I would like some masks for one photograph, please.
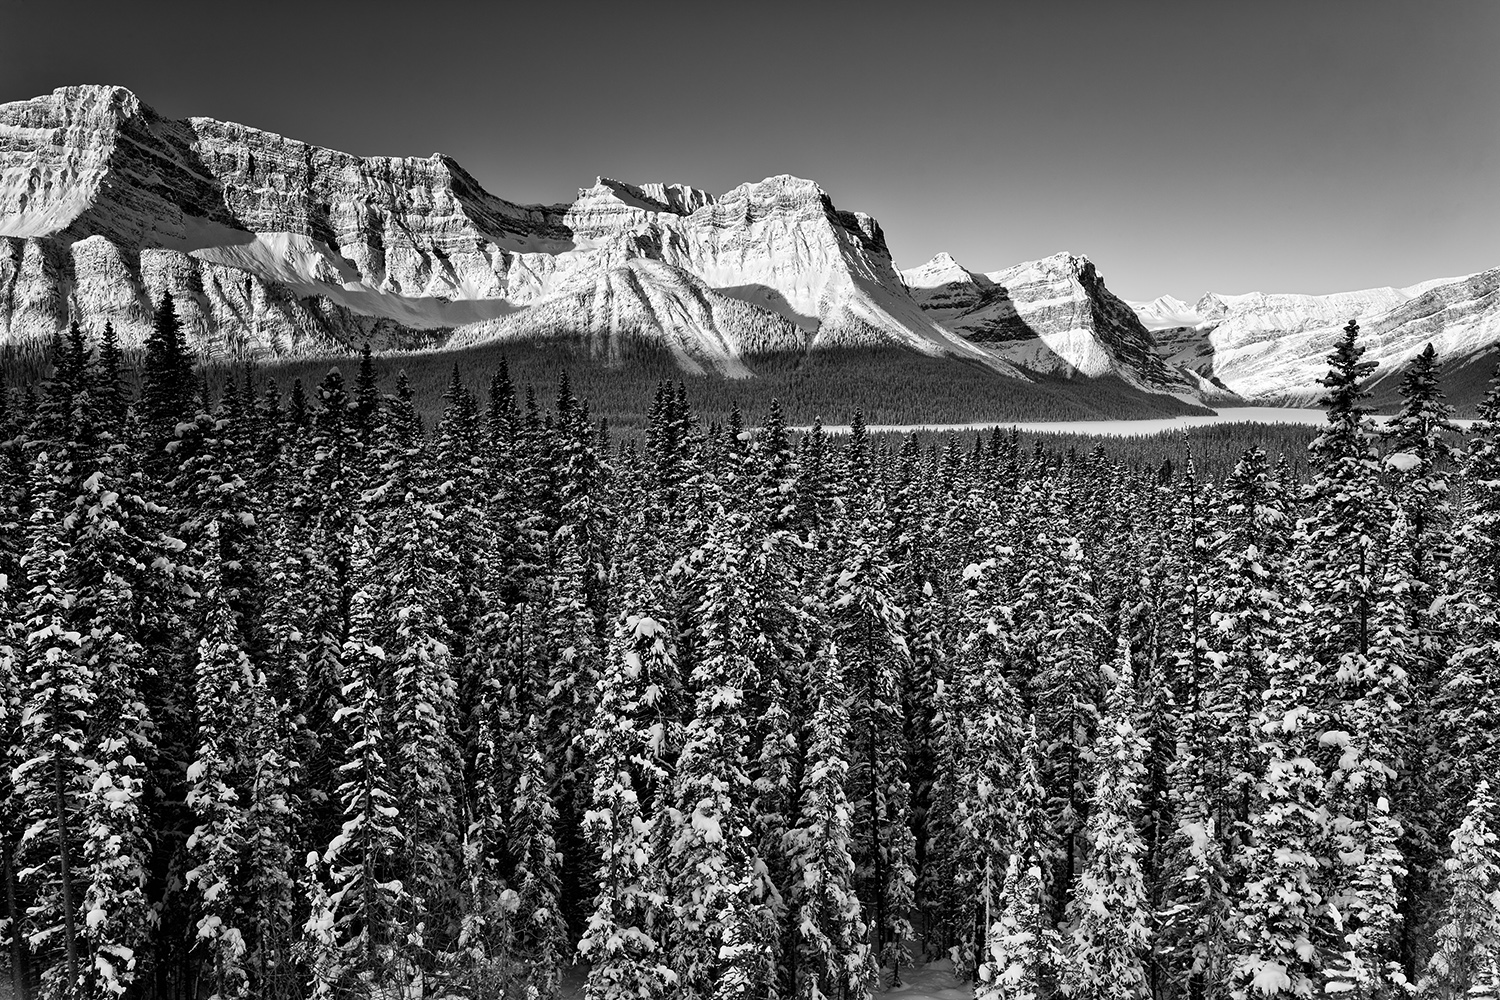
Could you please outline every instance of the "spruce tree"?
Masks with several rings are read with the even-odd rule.
[[[828,996],[841,1000],[864,996],[877,983],[867,927],[855,886],[851,809],[846,793],[849,724],[846,687],[837,651],[825,647],[812,667],[816,703],[810,723],[809,743],[798,800],[800,807],[797,823],[787,834],[786,853],[793,871],[801,874],[790,885],[788,917],[797,930],[790,957],[796,997]]]
[[[1435,939],[1435,948],[1419,987],[1422,995],[1447,1000],[1470,998],[1486,1000],[1500,996],[1500,837],[1493,829],[1497,809],[1487,781],[1479,781],[1466,816],[1451,837],[1451,856],[1444,863],[1445,901]]]
[[[626,612],[617,627],[588,739],[597,747],[591,805],[583,821],[599,854],[596,901],[579,950],[591,966],[585,995],[591,1000],[666,997],[677,976],[665,963],[659,936],[664,916],[659,896],[661,858],[655,856],[651,825],[667,820],[648,813],[646,773],[660,781],[658,757],[647,721],[673,656],[664,626],[646,614]]]
[[[1136,825],[1143,779],[1146,742],[1136,730],[1136,711],[1129,649],[1123,643],[1114,663],[1116,676],[1107,698],[1096,755],[1097,762],[1091,790],[1090,815],[1084,832],[1088,854],[1071,902],[1072,927],[1062,977],[1068,996],[1098,999],[1149,996],[1145,962],[1151,939],[1150,912],[1141,860],[1145,849]]]
[[[249,946],[244,909],[249,899],[242,895],[241,859],[252,831],[247,830],[245,772],[254,762],[240,757],[250,742],[242,707],[253,682],[253,669],[241,644],[223,587],[222,573],[215,544],[201,575],[202,632],[195,678],[198,742],[197,754],[188,771],[189,788],[185,802],[199,821],[188,843],[195,862],[187,877],[196,895],[197,935],[208,953],[206,978],[212,985],[212,997],[227,998],[247,996],[251,987],[246,958]],[[217,523],[210,526],[208,542],[217,542]]]
[[[1361,385],[1374,368],[1374,363],[1361,360],[1366,349],[1358,342],[1358,324],[1351,320],[1329,358],[1329,373],[1320,381],[1329,390],[1320,400],[1326,411],[1327,427],[1308,449],[1315,470],[1312,509],[1300,527],[1314,563],[1310,581],[1313,601],[1325,612],[1317,617],[1313,646],[1324,658],[1334,658],[1347,651],[1367,654],[1372,629],[1371,616],[1380,527],[1387,520],[1376,479],[1377,469],[1372,434],[1366,425],[1368,392]]]
[[[183,338],[181,324],[171,292],[164,291],[154,310],[151,331],[146,340],[142,368],[142,391],[140,405],[142,415],[156,435],[166,436],[177,422],[187,417],[191,408],[194,388],[193,357]]]
[[[746,654],[750,614],[741,519],[722,507],[702,554],[704,589],[698,616],[700,656],[692,674],[696,710],[685,730],[675,778],[675,803],[670,863],[677,874],[672,886],[671,965],[689,996],[707,996],[720,977],[731,973],[762,989],[773,972],[757,955],[769,956],[771,928],[767,919],[770,887],[761,883],[761,862],[749,835],[752,789],[748,779],[749,721],[744,710],[746,690],[755,683],[754,665]],[[727,962],[730,953],[750,968]],[[725,949],[726,935],[734,947]]]
[[[899,983],[899,970],[908,960],[908,942],[912,935],[915,874],[915,840],[910,824],[910,789],[905,764],[902,680],[910,666],[902,610],[892,599],[893,569],[873,537],[869,522],[863,522],[841,545],[845,554],[825,584],[828,625],[851,695],[849,788],[854,811],[857,875],[861,900],[869,920],[876,961],[893,969],[893,983]],[[864,461],[853,444],[856,465]]]

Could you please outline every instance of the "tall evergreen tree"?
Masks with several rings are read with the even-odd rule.
[[[1147,743],[1136,730],[1136,710],[1129,650],[1123,643],[1115,662],[1116,677],[1108,695],[1100,735],[1087,826],[1088,856],[1072,900],[1072,929],[1062,979],[1069,996],[1091,998],[1147,997],[1149,993],[1145,965],[1151,937],[1150,912],[1141,860],[1145,848],[1136,826]]]
[[[1435,935],[1435,948],[1420,987],[1421,994],[1446,1000],[1500,997],[1500,836],[1492,829],[1497,811],[1486,780],[1478,783],[1467,816],[1452,835],[1450,858],[1444,862],[1446,899],[1441,924]]]

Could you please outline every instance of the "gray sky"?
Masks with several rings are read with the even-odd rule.
[[[1500,266],[1500,0],[1257,0],[1132,0],[1006,3],[572,3],[318,2],[240,4],[0,0],[0,101],[28,98],[68,83],[124,84],[165,115],[228,118],[358,154],[451,154],[497,195],[521,202],[565,202],[597,175],[688,183],[717,192],[782,171],[817,179],[840,206],[879,218],[899,266],[912,266],[945,249],[973,270],[991,270],[1065,249],[1092,257],[1115,292],[1131,298],[1256,290],[1323,292],[1420,280]]]

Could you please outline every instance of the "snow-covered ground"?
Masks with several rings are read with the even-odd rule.
[[[943,959],[916,969],[904,969],[901,974],[901,986],[877,991],[875,997],[879,1000],[971,1000],[974,994],[972,984],[961,982],[955,977],[951,960]],[[562,1000],[583,1000],[587,976],[587,967],[580,963],[568,968],[563,977],[561,992]],[[882,970],[882,977],[889,977],[889,969]],[[0,982],[0,992],[5,988]]]
[[[882,1000],[970,1000],[973,996],[972,984],[961,982],[954,977],[952,962],[945,959],[928,964],[922,968],[903,970],[901,977],[903,982],[900,986],[879,992],[875,995]]]

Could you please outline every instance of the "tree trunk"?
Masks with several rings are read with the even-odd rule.
[[[64,937],[70,989],[77,987],[79,974],[79,959],[73,895],[70,847],[67,834],[67,822],[68,812],[61,749],[63,745],[60,734],[55,734],[53,749],[53,769],[57,838]],[[58,723],[58,706],[53,705],[54,728]]]
[[[6,905],[11,931],[11,966],[13,986],[17,1000],[27,1000],[29,980],[28,954],[20,932],[22,914],[20,909],[16,887],[16,876],[11,862],[13,845],[7,842],[0,851],[0,868],[3,872],[6,894]]]

